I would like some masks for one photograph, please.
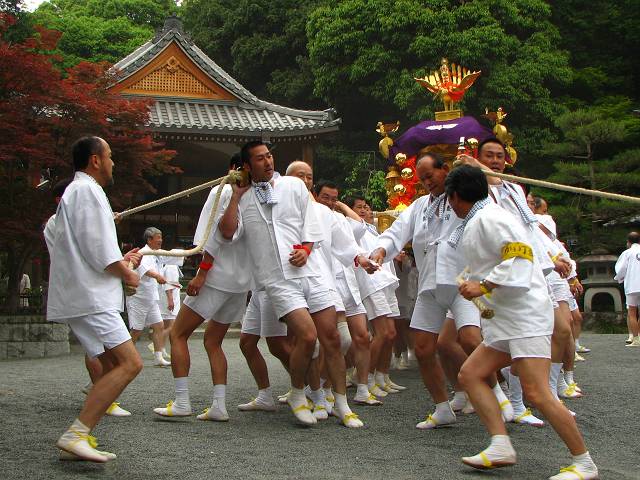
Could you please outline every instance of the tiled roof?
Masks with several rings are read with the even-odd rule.
[[[341,120],[333,109],[321,111],[311,111],[294,109],[267,102],[259,99],[245,88],[196,46],[182,30],[181,23],[176,17],[170,17],[165,23],[164,28],[156,34],[155,38],[141,46],[114,66],[118,71],[118,81],[123,81],[145,66],[166,48],[171,42],[175,42],[209,77],[236,97],[239,101],[219,100],[210,100],[156,97],[156,103],[151,110],[152,126],[161,130],[196,130],[201,133],[267,133],[272,136],[281,136],[309,133],[323,133],[337,130]]]

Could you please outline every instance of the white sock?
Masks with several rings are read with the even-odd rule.
[[[188,377],[180,377],[174,379],[175,383],[175,403],[179,408],[190,409],[190,403],[188,385]]]
[[[507,402],[508,400],[502,389],[499,384],[500,383],[496,383],[496,384],[492,389],[495,396],[500,404],[506,400]]]
[[[260,403],[268,404],[272,404],[274,403],[272,391],[271,387],[269,386],[264,389],[260,389],[258,392],[257,401]]]
[[[558,399],[557,391],[558,383],[558,378],[562,367],[562,363],[552,363],[550,372],[549,381],[550,389],[555,398]]]
[[[161,351],[154,351],[154,359],[158,362],[162,362],[163,358],[163,352]]]
[[[324,396],[324,389],[320,388],[316,390],[310,390],[309,398],[310,397],[312,402],[316,405],[324,405],[325,401]]]
[[[383,375],[384,383],[386,384],[391,383],[391,380],[389,375],[388,373]]]
[[[580,344],[579,339],[575,339],[575,345],[576,351],[580,348]]]
[[[449,401],[447,401],[436,404],[435,409],[435,415],[439,417],[444,416],[451,416],[451,408],[448,402]]]
[[[455,391],[454,393],[453,402],[465,402],[466,404],[466,395],[464,391]]]
[[[568,385],[565,379],[564,373],[561,371],[559,375],[557,381],[558,389],[561,393],[568,389]]]
[[[509,373],[509,399],[512,404],[514,411],[515,416],[521,415],[526,409],[526,408],[523,402],[523,394],[521,384],[518,376]]]
[[[301,405],[306,405],[306,397],[303,389],[299,389],[292,386],[289,397],[289,401],[291,405],[295,408]]]
[[[337,393],[334,393],[335,401],[335,408],[339,411],[342,416],[346,415],[352,412],[348,404],[346,395],[341,394]]]
[[[369,373],[368,376],[368,387],[372,389],[375,384],[375,378],[373,373]]]
[[[321,377],[320,378],[320,386],[323,387],[324,387],[325,383],[326,383],[326,379],[325,379]]]
[[[357,391],[356,395],[367,398],[369,395],[368,385],[366,384],[358,384],[357,387]]]
[[[74,431],[79,433],[82,434],[89,434],[91,430],[78,419],[75,419],[71,426],[69,427],[68,431],[74,430]]]
[[[330,387],[328,388],[323,388],[324,393],[325,397],[335,397],[334,393]]]
[[[493,435],[491,438],[491,442],[489,447],[485,451],[485,453],[491,453],[499,456],[502,455],[511,455],[515,453],[509,437],[508,435]]]
[[[374,378],[375,378],[375,383],[381,386],[381,387],[385,385],[385,381],[384,374],[381,372],[376,371]]]
[[[574,372],[572,371],[565,371],[564,376],[567,384],[572,385],[570,384],[575,383],[574,380]]]
[[[216,407],[222,411],[222,412],[226,412],[226,384],[218,384],[214,386],[213,393],[212,408]]]
[[[574,456],[573,457],[574,464],[579,465],[589,470],[594,470],[597,468],[590,455],[588,451],[582,454]]]

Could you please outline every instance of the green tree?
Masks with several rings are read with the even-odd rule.
[[[41,5],[31,16],[31,22],[62,33],[56,53],[62,57],[62,67],[67,68],[75,65],[84,60],[95,62],[105,61],[111,63],[115,63],[152,38],[156,29],[162,26],[164,19],[178,10],[175,0],[52,0]]]
[[[254,94],[268,100],[300,108],[326,108],[313,93],[313,76],[309,63],[307,50],[306,23],[312,9],[325,1],[311,0],[303,2],[296,0],[187,0],[180,9],[184,20],[185,28],[198,46]]]
[[[555,122],[561,133],[561,141],[546,145],[545,153],[559,160],[554,163],[554,173],[549,177],[550,181],[592,189],[636,196],[640,195],[640,149],[628,147],[640,141],[640,120],[631,114],[632,103],[628,98],[610,97],[601,100],[601,104],[568,112],[559,116]],[[620,248],[618,227],[622,228],[626,218],[636,212],[638,208],[634,204],[591,197],[578,196],[555,191],[540,191],[549,201],[552,213],[558,224],[561,236],[576,235],[579,240],[579,251],[584,254],[595,247],[602,246],[614,252]],[[601,228],[605,224],[610,226]]]
[[[542,0],[479,0],[472,2],[441,0],[426,3],[419,0],[343,0],[334,5],[321,7],[313,12],[307,25],[308,47],[315,84],[315,92],[337,108],[343,115],[347,129],[371,130],[376,120],[403,120],[411,122],[433,117],[433,111],[440,108],[413,79],[437,67],[442,57],[483,72],[476,84],[466,95],[462,107],[469,115],[479,115],[487,105],[492,108],[502,106],[509,114],[509,124],[516,134],[518,145],[525,152],[534,152],[544,139],[550,137],[551,117],[561,111],[553,98],[554,89],[569,82],[571,78],[567,54],[556,46],[560,38],[558,30],[551,22],[551,6]]]

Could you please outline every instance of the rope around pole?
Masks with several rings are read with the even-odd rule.
[[[517,183],[521,183],[551,189],[559,190],[582,195],[592,196],[614,200],[640,204],[640,198],[619,194],[565,185],[546,181],[533,179],[501,173],[495,172],[486,169],[482,169],[485,175],[491,176],[511,181]],[[395,210],[385,210],[387,211],[374,212],[374,216],[388,215],[397,217],[402,212]]]
[[[193,248],[188,250],[179,249],[165,250],[159,249],[153,250],[146,246],[138,251],[144,255],[164,256],[173,257],[188,257],[198,254],[202,252],[213,227],[217,213],[222,192],[226,184],[230,181],[232,182],[238,180],[239,176],[233,172],[228,175],[194,188],[201,190],[211,185],[219,185],[204,234],[200,243]],[[193,192],[193,188],[150,203],[128,210],[128,212],[136,211],[140,211],[151,207],[186,195]]]

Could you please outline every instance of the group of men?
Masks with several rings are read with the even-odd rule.
[[[226,405],[227,362],[221,345],[230,324],[242,320],[241,349],[259,388],[256,398],[238,407],[241,411],[275,409],[266,364],[257,347],[261,336],[291,377],[291,390],[282,397],[300,423],[310,426],[334,414],[345,427],[360,428],[364,422],[348,407],[346,365],[355,366],[355,404],[377,406],[386,395],[403,389],[388,377],[396,331],[393,318],[400,315],[395,291],[399,282],[392,265],[410,241],[418,274],[418,288],[410,325],[415,334],[415,353],[425,385],[435,404],[435,411],[416,427],[427,430],[454,423],[457,411],[476,412],[491,435],[490,447],[461,461],[480,470],[516,464],[516,456],[504,424],[511,421],[540,427],[543,422],[524,406],[524,398],[541,412],[570,450],[574,462],[551,479],[563,480],[599,478],[571,412],[557,398],[582,395],[573,377],[576,332],[572,331],[571,300],[579,284],[571,258],[556,237],[555,224],[547,214],[534,215],[520,186],[484,173],[505,170],[506,151],[497,139],[488,139],[478,146],[478,160],[464,154],[457,159],[464,165],[453,170],[435,153],[421,153],[416,159],[417,176],[429,193],[417,200],[381,235],[374,226],[373,212],[360,197],[339,202],[336,184],[314,181],[311,167],[302,161],[290,164],[284,177],[276,173],[270,146],[258,140],[244,145],[236,162],[249,172],[252,181],[247,185],[233,184],[209,193],[193,242],[204,245],[204,254],[170,333],[175,396],[165,407],[154,408],[155,414],[172,417],[192,415],[188,384],[190,361],[187,339],[200,324],[207,320],[204,343],[210,361],[213,384],[212,403],[197,419],[228,421]],[[123,256],[118,248],[113,215],[102,188],[112,180],[110,151],[103,139],[85,137],[74,146],[75,177],[59,203],[54,233],[48,319],[67,322],[91,357],[99,357],[103,374],[94,382],[79,417],[57,442],[64,456],[106,463],[116,455],[93,448],[89,432],[141,368],[140,358],[129,335],[118,312],[122,311],[123,284],[140,289],[141,278],[131,267],[158,284],[166,279],[149,275],[148,259],[134,249]],[[444,377],[456,388],[450,402]],[[211,208],[219,196],[219,209]]]

